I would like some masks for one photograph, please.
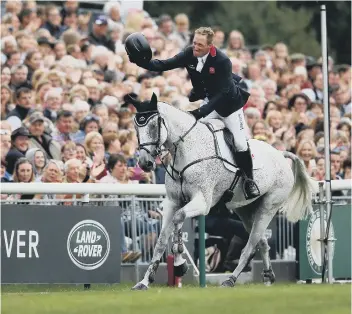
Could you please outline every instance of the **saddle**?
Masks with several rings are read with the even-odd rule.
[[[227,129],[222,121],[217,119],[213,119],[203,122],[213,134],[216,154],[223,162],[224,166],[230,171],[235,173],[235,176],[231,185],[228,190],[225,191],[220,200],[219,203],[226,203],[231,201],[233,197],[234,193],[234,189],[243,173],[236,164],[234,157],[236,150],[234,143],[234,138],[232,132],[228,129]],[[252,153],[253,170],[260,168],[258,162],[255,163],[255,154]],[[243,191],[246,196],[245,190],[243,185],[242,187]]]
[[[214,138],[214,142],[217,156],[219,156],[223,161],[224,166],[231,172],[236,173],[238,168],[234,159],[234,155],[236,151],[234,144],[234,138],[232,132],[228,129],[227,129],[222,121],[218,119],[210,119],[205,122],[203,122],[213,134]],[[253,165],[253,170],[258,169],[262,169],[263,165],[259,159],[255,157],[260,155],[258,154],[261,153],[251,146],[251,139],[248,143],[251,149]]]

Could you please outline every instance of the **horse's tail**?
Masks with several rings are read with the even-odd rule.
[[[296,222],[307,217],[312,211],[312,192],[314,189],[312,181],[307,172],[304,165],[297,156],[289,152],[283,152],[284,157],[291,159],[293,163],[294,185],[288,197],[287,203],[283,209],[283,211],[286,215],[288,220],[292,222]]]

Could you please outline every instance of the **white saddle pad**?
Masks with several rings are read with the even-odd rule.
[[[230,163],[223,161],[224,166],[229,170],[235,172],[239,169],[231,165],[232,164],[236,165],[231,151],[225,141],[222,131],[225,127],[224,123],[220,120],[216,119],[210,119],[206,121],[212,125],[215,132],[216,137],[219,149],[219,155]],[[249,145],[251,149],[253,165],[253,169],[260,169],[264,166],[258,157],[260,153],[256,147],[251,145],[251,140],[249,140]]]

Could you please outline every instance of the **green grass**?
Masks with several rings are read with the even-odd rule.
[[[38,285],[32,286],[26,285],[2,286],[2,314],[110,314],[136,314],[140,313],[147,314],[199,314],[253,314],[257,313],[264,314],[347,314],[351,313],[351,288],[350,284],[338,285],[302,285],[292,284],[288,285],[278,284],[271,287],[267,287],[259,285],[239,285],[235,288],[229,289],[221,289],[217,287],[209,287],[202,289],[198,287],[185,286],[181,289],[153,286],[147,291],[130,291],[130,286],[122,285],[92,285],[92,289],[84,291],[82,285],[74,286],[60,285],[54,286]]]

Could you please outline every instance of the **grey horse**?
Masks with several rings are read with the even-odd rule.
[[[312,210],[312,182],[300,160],[292,153],[279,151],[263,141],[249,140],[254,166],[254,179],[261,193],[257,199],[246,199],[241,185],[243,181],[239,171],[230,171],[228,159],[222,157],[214,135],[226,131],[220,121],[196,121],[193,115],[159,101],[154,93],[151,100],[143,103],[130,99],[137,111],[134,121],[138,137],[140,154],[139,165],[145,171],[155,170],[155,158],[166,150],[172,155],[172,161],[167,170],[165,185],[167,194],[162,204],[163,214],[162,228],[156,244],[153,257],[142,281],[135,285],[131,290],[146,290],[154,280],[157,269],[170,237],[173,233],[172,253],[174,254],[174,271],[177,276],[183,276],[189,267],[182,254],[184,250],[181,229],[185,219],[208,214],[211,208],[226,197],[224,202],[229,210],[237,213],[249,234],[248,242],[242,252],[238,265],[229,278],[222,283],[221,287],[233,287],[238,277],[253,255],[256,249],[260,250],[264,266],[263,281],[268,284],[274,283],[275,279],[269,256],[269,246],[264,233],[270,222],[278,211],[283,212],[289,221],[295,222],[306,217]],[[232,184],[233,195],[225,195]],[[292,160],[292,170],[289,162],[285,157]]]

